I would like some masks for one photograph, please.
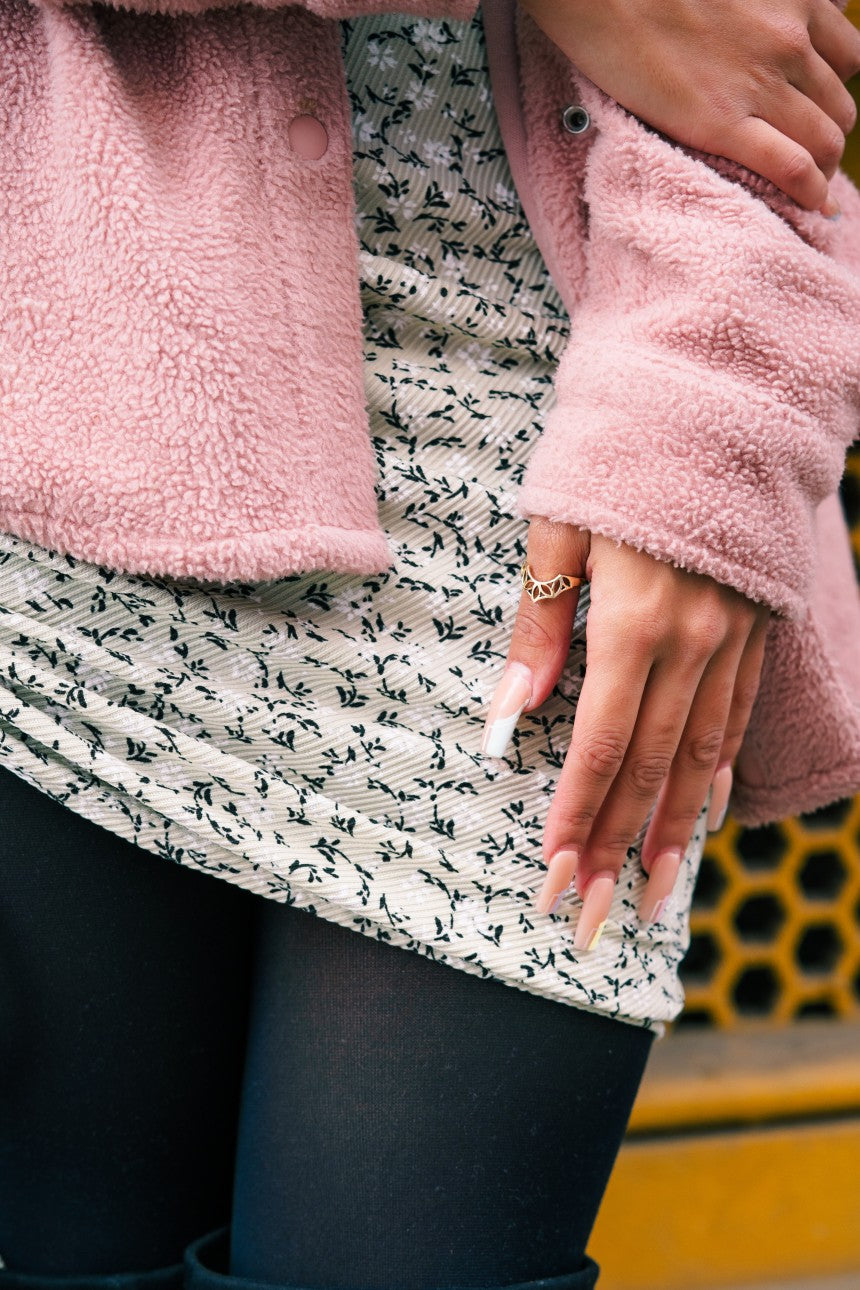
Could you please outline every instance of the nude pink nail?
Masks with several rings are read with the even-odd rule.
[[[651,922],[656,922],[661,918],[668,902],[669,897],[667,896],[657,902],[646,921]]]
[[[708,831],[717,831],[722,825],[724,821],[731,791],[733,775],[731,766],[728,762],[717,770],[712,781],[711,796],[706,825]]]
[[[640,919],[647,923],[655,921],[661,916],[677,879],[682,857],[681,848],[669,848],[659,853],[652,862],[648,881],[640,898],[639,911]]]
[[[492,698],[487,714],[480,750],[482,754],[498,757],[504,754],[519,716],[531,697],[533,681],[531,670],[524,664],[515,659],[508,663]]]
[[[575,891],[574,876],[580,857],[576,850],[568,848],[555,852],[550,860],[544,881],[535,900],[535,909],[541,913],[555,913],[565,894]]]
[[[574,949],[593,950],[600,939],[611,904],[616,886],[616,878],[607,874],[601,874],[592,878],[587,887],[574,938]]]

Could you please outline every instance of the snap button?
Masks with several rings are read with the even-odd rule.
[[[323,124],[313,116],[306,114],[295,116],[290,122],[288,128],[288,137],[290,145],[297,155],[304,159],[315,160],[324,155],[328,146],[328,134]]]
[[[576,104],[569,104],[563,110],[561,114],[562,127],[568,132],[574,134],[580,134],[587,130],[591,123],[590,115],[584,107]]]

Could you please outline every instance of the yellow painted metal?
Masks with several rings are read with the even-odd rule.
[[[682,1290],[739,1285],[757,1281],[799,1280],[856,1271],[860,1288],[860,1122],[860,1118],[797,1126],[627,1142],[622,1146],[588,1249],[601,1266],[600,1290]]]
[[[761,1029],[755,1034],[721,1030],[676,1032],[654,1045],[628,1128],[629,1138],[659,1131],[753,1124],[759,1127],[769,1121],[860,1112],[860,1022],[835,1023],[827,1019],[800,1022],[790,1027]]]

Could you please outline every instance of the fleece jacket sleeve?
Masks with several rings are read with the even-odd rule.
[[[860,429],[860,193],[842,172],[831,183],[844,214],[835,221],[802,209],[767,181],[731,163],[680,146],[626,111],[574,68],[574,86],[596,129],[580,181],[586,233],[582,288],[556,376],[554,405],[526,468],[515,503],[519,515],[547,517],[601,533],[734,587],[780,614],[800,619],[808,602],[815,563],[814,509],[839,486],[848,447]]]
[[[391,0],[246,0],[258,8],[275,9],[290,5],[303,8],[323,18],[338,20],[392,11]],[[235,6],[238,0],[103,0],[109,7],[142,13],[181,14],[196,14]],[[472,18],[477,9],[478,0],[399,0],[397,11],[415,15],[456,20]],[[91,6],[95,0],[36,0],[40,7],[61,8],[78,5]]]

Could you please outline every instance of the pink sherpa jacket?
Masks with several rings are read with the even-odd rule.
[[[351,128],[337,19],[394,9],[453,21],[471,18],[478,0],[308,0],[303,4],[131,0],[125,5],[69,0],[0,0],[0,526],[10,533],[121,570],[218,581],[259,580],[319,568],[367,574],[390,568],[394,556],[379,522],[362,376],[362,324],[353,211]],[[737,764],[730,810],[744,824],[764,823],[860,792],[860,599],[838,487],[860,414],[860,194],[843,173],[832,184],[845,214],[835,222],[800,209],[765,180],[723,160],[681,147],[619,107],[578,71],[512,0],[485,0],[484,18],[495,103],[514,178],[532,229],[571,316],[571,334],[557,371],[556,399],[515,498],[517,515],[547,515],[608,535],[734,587],[773,608],[761,684]],[[579,136],[562,129],[561,112],[571,102],[586,106],[593,125]]]

